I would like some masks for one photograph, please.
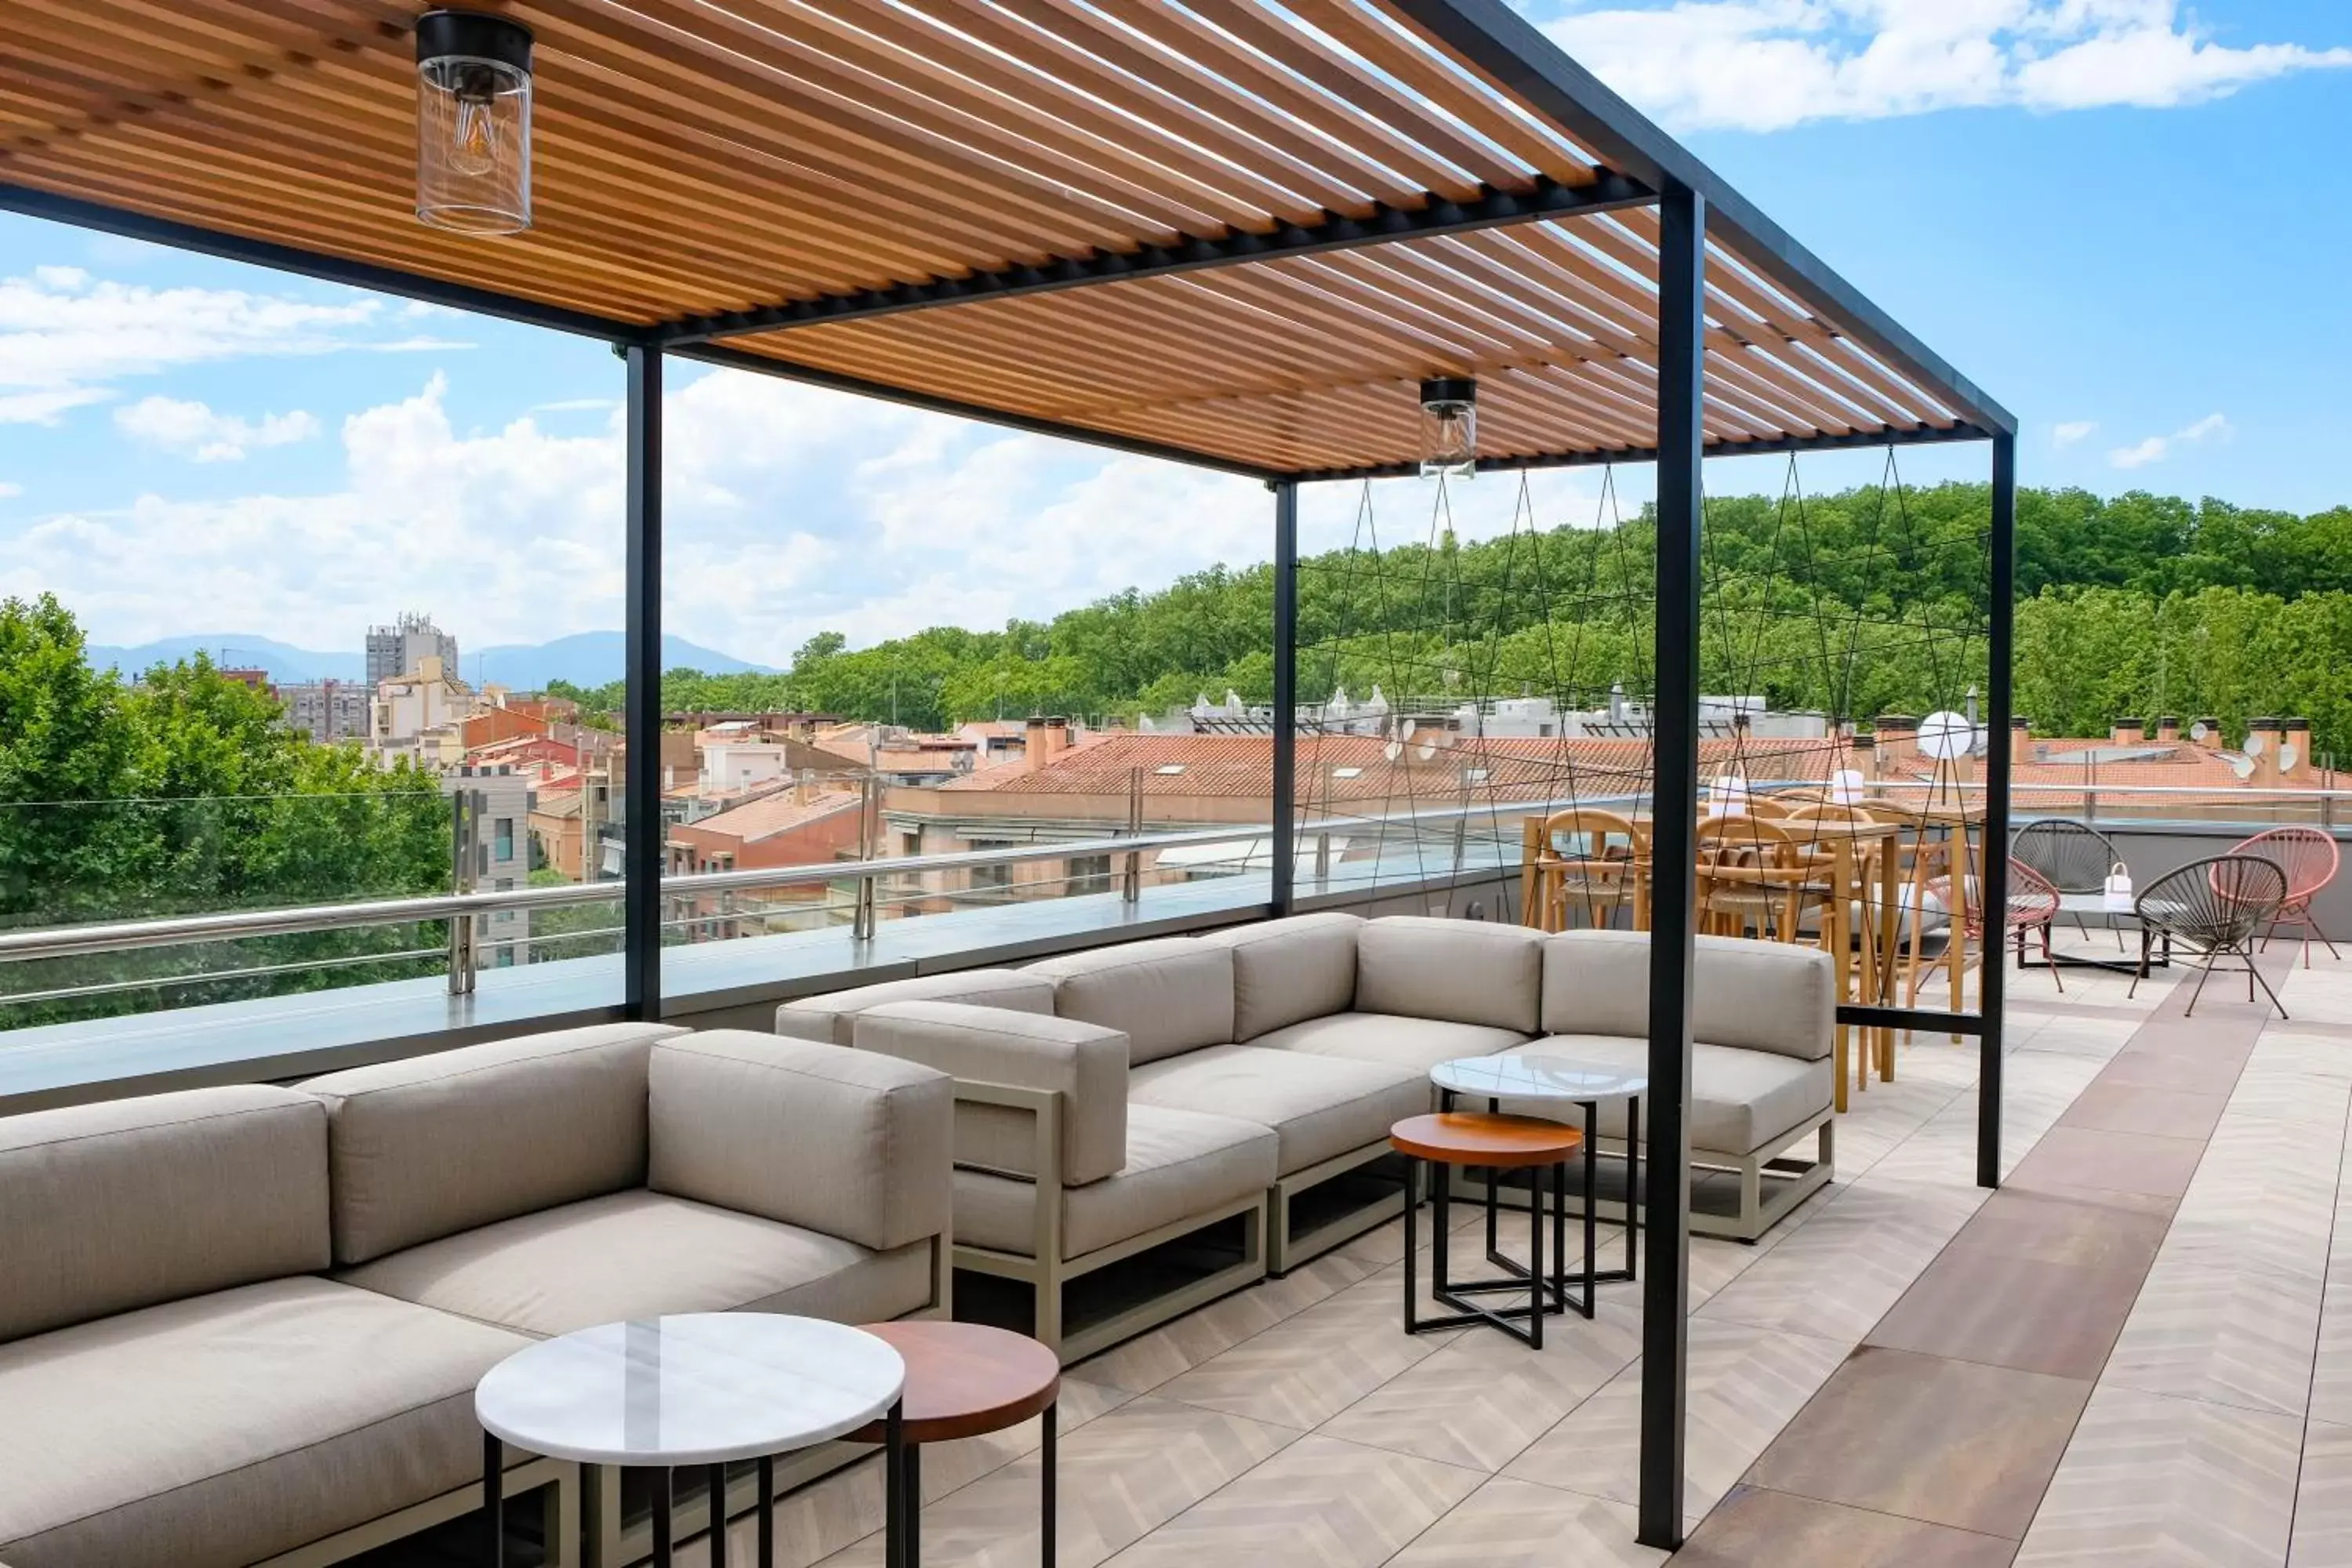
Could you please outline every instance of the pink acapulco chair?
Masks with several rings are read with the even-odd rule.
[[[2339,867],[2340,850],[2333,835],[2311,826],[2290,826],[2267,830],[2237,844],[2230,853],[2260,857],[2276,863],[2286,878],[2287,894],[2266,928],[2261,946],[2264,948],[2281,922],[2301,928],[2304,967],[2310,966],[2309,941],[2315,935],[2335,957],[2341,957],[2326,932],[2317,925],[2311,909],[2312,900],[2332,881]]]

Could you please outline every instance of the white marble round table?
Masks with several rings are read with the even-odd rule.
[[[1580,1108],[1585,1136],[1583,1221],[1585,1246],[1584,1293],[1578,1308],[1589,1318],[1594,1311],[1593,1288],[1600,1283],[1630,1282],[1636,1278],[1639,1227],[1638,1209],[1640,1102],[1647,1089],[1646,1072],[1535,1050],[1526,1050],[1444,1061],[1431,1068],[1430,1078],[1450,1106],[1454,1094],[1482,1099],[1495,1110],[1506,1100],[1552,1100]],[[1598,1167],[1598,1115],[1601,1103],[1621,1100],[1626,1101],[1625,1176],[1625,1260],[1623,1268],[1599,1271],[1594,1261]],[[1494,1189],[1490,1177],[1486,1198],[1489,1254],[1502,1263],[1495,1246],[1496,1220]],[[1554,1248],[1556,1268],[1563,1263],[1559,1247]]]
[[[588,1464],[646,1468],[656,1471],[654,1552],[656,1564],[670,1563],[670,1470],[682,1466],[709,1467],[712,1488],[723,1488],[723,1467],[730,1461],[760,1459],[764,1493],[773,1457],[847,1434],[883,1417],[895,1434],[907,1369],[898,1351],[881,1339],[855,1328],[814,1319],[760,1313],[702,1313],[601,1325],[531,1345],[498,1364],[478,1384],[475,1409],[486,1436],[485,1499],[499,1483],[501,1442],[548,1457]],[[725,1531],[712,1531],[714,1568],[723,1568]],[[761,1529],[762,1557],[772,1546],[772,1532]]]
[[[1646,1074],[1566,1058],[1520,1051],[1492,1056],[1461,1058],[1440,1063],[1431,1072],[1432,1082],[1442,1090],[1491,1099],[1554,1099],[1575,1102],[1635,1098],[1646,1090]]]

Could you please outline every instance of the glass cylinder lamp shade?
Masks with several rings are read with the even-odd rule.
[[[1420,472],[1423,478],[1448,477],[1466,479],[1475,476],[1476,450],[1476,384],[1468,377],[1429,378],[1420,383],[1422,455]]]
[[[420,17],[416,26],[418,87],[416,216],[429,226],[472,235],[511,234],[530,227],[531,33],[504,17],[438,9]]]

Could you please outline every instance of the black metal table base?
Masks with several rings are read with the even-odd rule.
[[[1584,1228],[1585,1289],[1579,1309],[1587,1319],[1593,1318],[1593,1289],[1601,1284],[1634,1282],[1639,1251],[1640,1097],[1627,1098],[1627,1128],[1623,1159],[1626,1170],[1623,1268],[1597,1270],[1599,1100],[1571,1101],[1582,1112],[1583,1136],[1581,1221]],[[1488,1261],[1524,1280],[1528,1271],[1498,1251],[1499,1173],[1490,1172],[1485,1193],[1486,1248]],[[1441,1110],[1452,1110],[1457,1095],[1454,1090],[1441,1092]],[[1555,1262],[1564,1261],[1559,1231],[1555,1227]],[[1501,1099],[1489,1097],[1488,1112],[1500,1114]]]
[[[2140,957],[2120,956],[2113,960],[2056,951],[2048,945],[2046,930],[2043,944],[2047,958],[2030,961],[2024,940],[2025,931],[2020,930],[2016,967],[2021,970],[2087,969],[2136,976],[2148,969],[2171,968],[2171,933],[2162,932],[2159,942],[2152,947],[2148,930],[2140,929]],[[2121,928],[2111,926],[2103,929],[2121,933]]]
[[[896,1568],[914,1568],[914,1533],[919,1522],[919,1488],[916,1468],[917,1448],[903,1442],[903,1405],[894,1404],[886,1418],[886,1560]],[[503,1498],[504,1446],[498,1436],[485,1432],[483,1503],[491,1568],[503,1568],[506,1563]],[[656,1568],[672,1568],[675,1550],[675,1470],[667,1467],[652,1468],[651,1562]],[[710,1568],[728,1568],[730,1559],[725,1464],[704,1466],[708,1490],[708,1559]],[[758,1494],[756,1568],[773,1568],[775,1562],[774,1457],[765,1455],[756,1460]],[[1046,1443],[1047,1558],[1052,1563],[1053,1434],[1049,1409]],[[912,1489],[914,1503],[910,1507],[901,1485]],[[548,1554],[554,1556],[555,1543],[550,1542]]]
[[[886,1510],[892,1523],[886,1548],[886,1568],[919,1568],[921,1498],[920,1444],[906,1444],[900,1448],[898,1460],[886,1479]],[[1045,1568],[1054,1568],[1056,1553],[1058,1403],[1047,1405],[1042,1413],[1041,1481],[1041,1560]],[[886,1467],[893,1464],[886,1455]]]

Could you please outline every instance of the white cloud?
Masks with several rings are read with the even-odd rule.
[[[202,403],[152,395],[114,412],[116,426],[137,441],[201,462],[243,459],[249,449],[277,447],[311,438],[320,433],[319,421],[305,410],[263,415],[257,421],[219,413]]]
[[[1558,17],[1546,29],[1570,52],[1638,105],[1679,127],[1771,131],[1823,119],[1868,120],[1954,108],[2005,105],[2051,110],[2116,105],[2168,107],[2222,96],[2253,82],[2300,70],[2352,67],[2352,48],[2312,48],[2289,43],[2224,44],[2201,26],[2182,0],[1676,0],[1662,6],[1612,3]]]
[[[2216,412],[2168,436],[2151,436],[2135,445],[2110,450],[2109,460],[2114,467],[2130,470],[2164,460],[2179,446],[2200,444],[2209,439],[2227,440],[2234,436],[2234,428],[2223,415]]]
[[[14,499],[23,495],[24,487],[17,483],[0,480],[0,500]]]
[[[1010,617],[1039,618],[1133,585],[1149,588],[1215,563],[1252,565],[1271,556],[1273,498],[1256,482],[1002,431],[761,376],[714,371],[672,389],[667,404],[665,564],[667,630],[740,657],[777,665],[814,631],[837,628],[859,645],[937,624],[994,628]],[[415,395],[350,416],[337,432],[344,475],[321,493],[262,491],[217,500],[142,495],[123,505],[0,525],[0,595],[55,588],[103,644],[242,627],[319,649],[356,647],[363,626],[408,607],[429,610],[470,649],[620,626],[623,617],[623,453],[618,409],[575,435],[522,416],[500,427],[465,431],[450,422],[446,381],[437,374]],[[1465,540],[1507,531],[1518,509],[1519,476],[1500,474],[1450,488],[1453,527]],[[1429,536],[1437,487],[1402,479],[1376,487],[1379,536],[1384,545]],[[1318,485],[1301,499],[1303,547],[1328,550],[1349,541],[1361,491]],[[1530,477],[1536,523],[1591,522],[1598,478],[1566,469]]]
[[[2074,421],[2056,424],[2052,432],[2053,445],[2062,447],[2074,446],[2086,439],[2096,432],[2098,426],[2095,421]]]
[[[378,338],[370,334],[388,315],[384,301],[353,296],[331,303],[227,289],[151,287],[97,280],[80,268],[44,265],[21,277],[0,279],[0,423],[53,424],[73,408],[111,399],[117,382],[199,363],[255,356],[315,355],[346,351],[413,352],[464,346],[428,337]]]

